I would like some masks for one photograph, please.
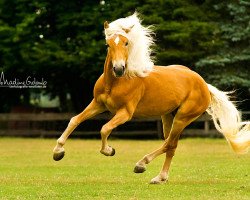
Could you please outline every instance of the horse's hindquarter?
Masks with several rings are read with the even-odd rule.
[[[204,110],[208,106],[208,102],[210,97],[205,81],[196,73],[185,67],[176,65],[177,66],[159,67],[155,67],[154,71],[150,73],[147,77],[143,78],[143,83],[145,88],[143,96],[138,104],[134,114],[135,117],[146,116],[157,116],[172,112],[174,110],[179,107],[182,103],[188,99],[192,104],[192,101],[197,104],[204,104]]]

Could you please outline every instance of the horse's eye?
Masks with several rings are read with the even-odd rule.
[[[127,43],[126,41],[125,46],[128,46],[128,42]]]
[[[106,43],[105,45],[108,47],[109,47],[109,44]]]

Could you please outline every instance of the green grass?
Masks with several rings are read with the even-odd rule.
[[[242,156],[236,156],[228,146],[225,140],[215,139],[189,139],[181,140],[171,166],[169,183],[161,185],[152,185],[148,184],[151,179],[158,174],[164,159],[163,155],[154,160],[147,168],[147,171],[142,174],[134,174],[133,170],[135,163],[145,155],[161,145],[163,141],[143,141],[121,140],[111,140],[110,144],[115,148],[117,153],[114,157],[105,157],[99,153],[100,144],[100,140],[68,140],[65,146],[66,151],[66,155],[64,159],[58,162],[52,161],[52,150],[55,144],[55,139],[32,139],[10,138],[0,138],[0,199],[92,199],[103,199],[132,200],[149,199],[153,200],[162,199],[181,199],[185,200],[192,199],[211,199],[218,200],[222,199],[239,200],[250,199],[250,158],[249,154]]]

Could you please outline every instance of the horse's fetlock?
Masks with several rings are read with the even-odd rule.
[[[145,163],[145,164],[149,164],[150,162],[150,161],[147,155],[146,156],[145,155],[143,159]]]
[[[57,145],[58,144],[62,146],[65,144],[65,140],[61,138],[60,137],[57,141]]]

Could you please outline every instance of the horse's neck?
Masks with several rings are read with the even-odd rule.
[[[104,88],[105,86],[105,92],[109,93],[111,90],[112,84],[115,78],[112,74],[112,65],[109,53],[107,53],[107,55],[104,66],[104,79],[105,83]]]

